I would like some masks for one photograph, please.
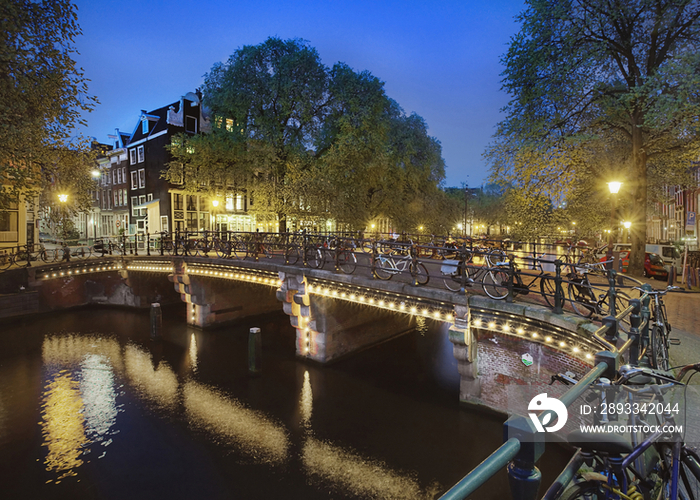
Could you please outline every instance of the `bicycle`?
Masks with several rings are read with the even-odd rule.
[[[513,295],[527,295],[539,279],[540,293],[549,307],[554,307],[554,297],[556,292],[554,279],[543,269],[540,261],[535,259],[536,265],[539,269],[539,273],[534,275],[529,283],[525,283],[522,277],[522,272],[517,263],[513,259]],[[484,292],[490,297],[497,300],[502,300],[506,298],[509,292],[508,288],[510,271],[510,267],[509,263],[503,262],[498,262],[493,266],[488,268],[481,281]]]
[[[648,291],[638,287],[632,288],[652,297],[654,303],[651,309],[649,340],[650,353],[648,353],[650,363],[653,368],[666,371],[670,370],[669,348],[671,344],[677,345],[681,342],[670,338],[671,326],[667,318],[665,305],[662,298],[668,291],[679,289],[679,287],[672,285],[663,290]]]
[[[570,266],[572,270],[567,277],[568,287],[568,295],[571,306],[575,313],[588,319],[594,315],[604,316],[612,313],[610,309],[610,287],[606,284],[592,283],[589,275],[605,276],[605,271],[601,268],[608,263],[606,262],[591,264],[579,264]],[[630,297],[624,292],[617,290],[616,293],[618,299],[622,299],[623,302],[629,303]],[[604,291],[604,293],[597,293]]]
[[[700,500],[700,460],[695,452],[686,446],[677,431],[673,414],[681,411],[663,399],[663,394],[673,387],[682,386],[688,388],[682,381],[688,371],[700,371],[700,364],[686,365],[676,378],[670,377],[667,373],[651,369],[627,366],[620,368],[620,376],[615,382],[600,378],[596,387],[601,392],[597,403],[609,408],[629,406],[631,408],[650,407],[663,409],[648,415],[655,415],[655,420],[650,424],[641,412],[629,412],[629,425],[648,429],[646,434],[631,433],[631,441],[617,434],[574,431],[567,436],[568,443],[579,449],[574,458],[580,467],[571,483],[562,487],[553,485],[543,498],[567,500],[583,499],[640,500],[647,498]],[[595,413],[594,426],[607,422],[613,413],[602,415]],[[552,384],[556,379],[569,385],[578,382],[560,374],[552,377]],[[614,399],[609,389],[616,386],[622,390],[621,399]],[[635,383],[646,384],[653,379],[658,383],[635,387]],[[639,376],[642,380],[632,381]]]
[[[375,257],[373,269],[374,276],[382,280],[389,280],[395,275],[407,270],[411,275],[415,277],[415,282],[419,285],[424,285],[428,283],[429,279],[429,275],[426,267],[415,259],[409,254],[405,255],[383,254],[380,253]]]
[[[40,259],[44,262],[51,262],[51,257],[43,245],[44,244],[39,244],[39,249],[35,250],[35,245],[26,245],[23,247],[17,247],[17,251],[9,257],[10,264],[7,267],[14,264],[20,267],[30,267],[32,261],[37,261]]]

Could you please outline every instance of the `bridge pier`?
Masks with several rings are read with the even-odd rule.
[[[453,344],[453,354],[458,362],[458,370],[460,374],[460,401],[469,401],[478,400],[481,396],[481,381],[479,377],[478,364],[477,334],[475,329],[471,327],[470,309],[468,305],[454,305],[454,323],[449,330],[449,336],[450,340]]]
[[[243,282],[233,282],[212,276],[189,273],[186,264],[182,259],[176,259],[173,263],[173,272],[168,278],[173,284],[175,291],[179,293],[182,301],[187,303],[187,310],[186,319],[188,324],[201,328],[205,328],[232,321],[247,316],[255,316],[279,310],[279,305],[270,287],[266,289],[259,286]]]
[[[334,361],[344,356],[379,343],[406,332],[412,327],[410,316],[363,305],[340,301],[332,298],[309,293],[308,277],[302,272],[291,272],[279,271],[281,287],[277,290],[277,299],[283,303],[283,310],[290,318],[290,323],[296,330],[296,355],[322,363]]]

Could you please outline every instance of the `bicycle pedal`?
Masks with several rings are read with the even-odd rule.
[[[681,345],[681,340],[677,338],[669,338],[669,344],[672,345]]]

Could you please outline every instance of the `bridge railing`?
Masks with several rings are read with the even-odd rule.
[[[507,466],[511,491],[511,497],[515,500],[535,500],[542,479],[536,464],[545,452],[545,441],[529,418],[522,416],[512,416],[504,424],[504,443],[456,484],[441,496],[441,500],[464,500],[503,468]],[[643,358],[649,342],[648,336],[650,312],[649,307],[651,286],[639,283],[644,290],[640,297],[630,300],[630,305],[617,314],[606,317],[594,335],[606,348],[595,355],[594,367],[559,398],[567,408],[602,376],[612,379],[616,378],[624,355],[628,356],[626,362],[636,367]],[[542,499],[551,500],[558,498],[573,479],[581,464],[576,454],[548,489]],[[625,342],[618,349],[619,324],[628,317],[631,326]],[[539,415],[540,422],[554,423],[552,412],[547,411]]]

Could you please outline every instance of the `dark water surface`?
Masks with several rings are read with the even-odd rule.
[[[3,325],[0,335],[0,499],[255,499],[436,498],[502,443],[502,418],[473,412],[458,403],[459,379],[445,325],[419,323],[415,331],[326,367],[298,360],[294,354],[294,332],[286,315],[272,315],[253,322],[202,332],[184,325],[184,307],[164,310],[164,342],[149,341],[149,313],[110,309],[82,309]],[[247,348],[248,330],[255,325],[263,331],[262,373],[255,377],[248,374]],[[566,452],[550,446],[541,465],[544,475],[543,488],[550,483],[567,460]],[[504,472],[491,481],[473,498],[510,498]]]

